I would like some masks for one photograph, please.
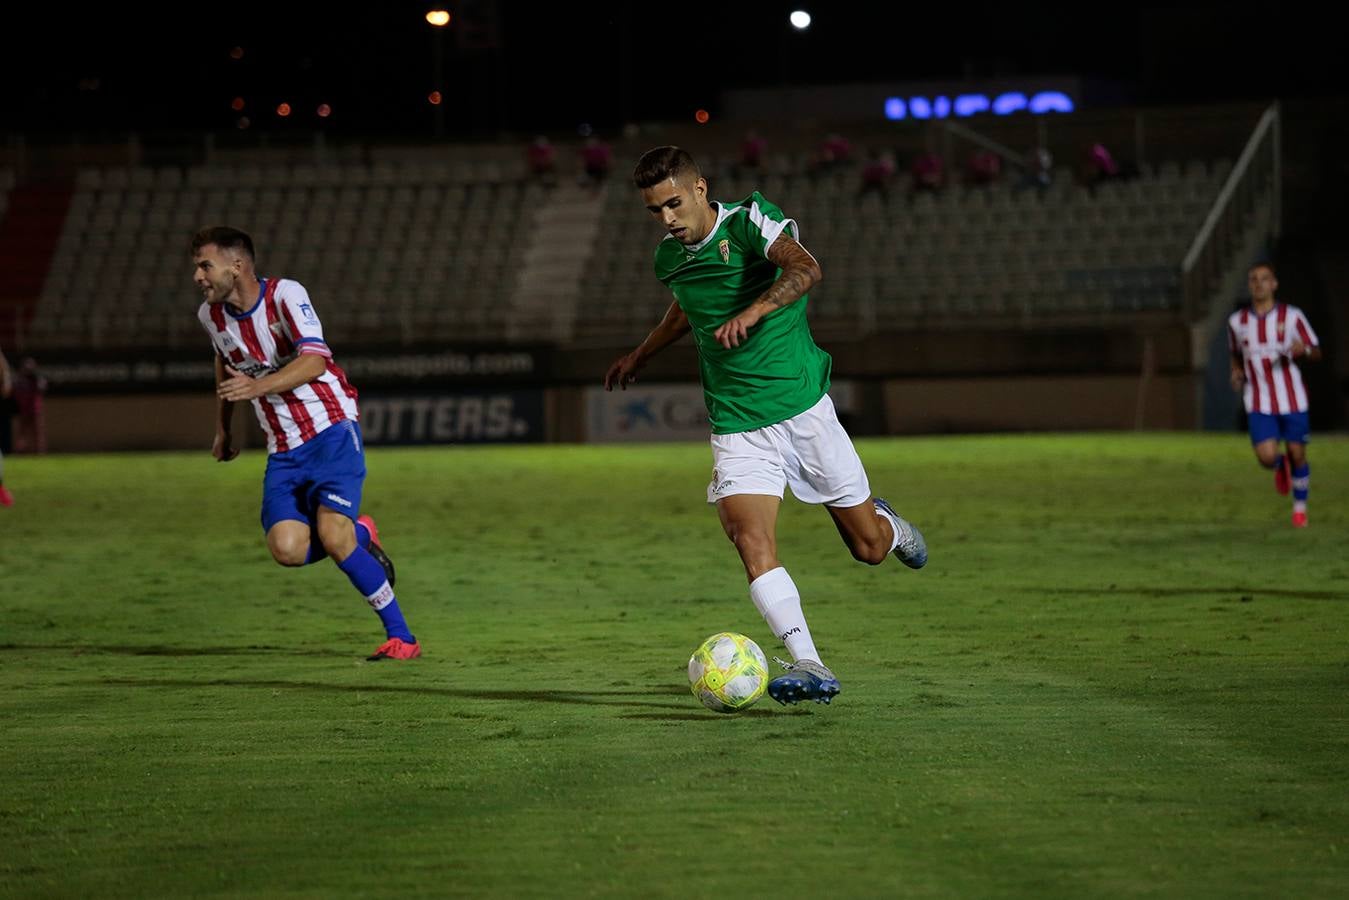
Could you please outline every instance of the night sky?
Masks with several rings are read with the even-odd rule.
[[[425,3],[358,3],[339,15],[334,5],[224,2],[154,15],[122,5],[52,7],[28,24],[7,23],[8,50],[3,57],[6,131],[61,136],[235,129],[244,115],[255,133],[327,131],[335,135],[430,137],[434,115],[426,96],[439,86],[444,92],[443,116],[448,137],[571,131],[582,123],[610,129],[631,121],[686,119],[699,107],[715,114],[722,89],[793,84],[909,81],[1027,75],[1075,75],[1117,101],[1152,104],[1331,96],[1343,93],[1338,31],[1317,23],[1309,9],[1268,5],[1155,7],[1096,5],[894,4],[879,14],[855,2],[735,2],[701,4],[595,2],[569,5],[473,0],[448,4],[454,21],[439,32],[424,21]],[[786,15],[794,7],[810,10],[815,22],[806,34],[791,30]],[[435,80],[436,39],[441,40],[441,84]],[[291,104],[290,118],[275,115],[281,102]],[[332,109],[327,119],[316,115],[320,103]]]

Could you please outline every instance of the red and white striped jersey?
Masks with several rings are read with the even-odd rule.
[[[304,353],[325,357],[326,370],[312,381],[280,394],[268,394],[251,401],[267,440],[269,453],[286,452],[308,441],[333,424],[358,418],[357,392],[332,358],[332,353],[323,338],[322,328],[305,288],[294,280],[264,278],[259,298],[250,310],[240,314],[225,303],[202,303],[197,316],[209,335],[216,352],[233,368],[254,378],[274,373]]]
[[[1308,399],[1299,367],[1289,359],[1290,348],[1296,338],[1305,346],[1318,346],[1318,340],[1307,319],[1298,307],[1277,302],[1266,314],[1260,316],[1249,306],[1232,313],[1228,321],[1229,348],[1234,355],[1240,353],[1244,360],[1245,374],[1244,401],[1246,411],[1276,415],[1308,411]]]

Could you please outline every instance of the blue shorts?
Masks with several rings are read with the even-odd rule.
[[[1248,414],[1248,426],[1252,445],[1269,440],[1281,440],[1294,443],[1305,444],[1309,443],[1310,433],[1309,416],[1307,412],[1277,415],[1254,413]]]
[[[297,520],[314,526],[319,506],[326,506],[354,520],[359,514],[362,489],[366,472],[361,432],[357,422],[346,420],[331,426],[295,449],[270,455],[264,478],[261,519],[264,531],[269,531],[278,521]]]

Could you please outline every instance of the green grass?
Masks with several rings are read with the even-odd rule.
[[[365,500],[399,569],[399,599],[427,652],[416,663],[361,663],[383,636],[376,619],[332,564],[285,571],[268,560],[257,519],[261,455],[218,466],[206,454],[9,458],[5,474],[19,504],[0,513],[0,673],[0,896],[383,896],[1334,897],[1349,886],[1349,441],[1318,437],[1312,448],[1312,528],[1298,532],[1240,435],[1099,435],[936,438],[858,442],[875,488],[925,529],[932,561],[922,572],[852,563],[824,512],[789,500],[780,519],[780,554],[800,588],[816,641],[845,688],[833,706],[784,709],[767,700],[738,718],[706,713],[686,691],[686,657],[707,633],[739,629],[781,653],[749,601],[742,571],[703,496],[711,461],[705,446],[373,450]]]

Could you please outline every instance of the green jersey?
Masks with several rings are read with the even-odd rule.
[[[737,203],[716,203],[717,219],[710,233],[699,244],[686,246],[671,236],[662,241],[655,253],[655,274],[670,289],[690,323],[699,355],[701,379],[713,434],[744,432],[782,422],[814,406],[830,387],[831,357],[813,341],[806,318],[807,296],[772,312],[755,324],[739,347],[723,348],[714,337],[715,330],[744,310],[773,284],[781,270],[765,256],[767,249],[783,231],[796,238],[797,224],[757,192]]]

